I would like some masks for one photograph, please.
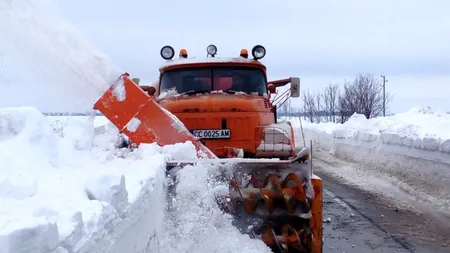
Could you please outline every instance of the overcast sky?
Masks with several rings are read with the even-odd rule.
[[[319,89],[331,82],[339,83],[352,78],[359,72],[371,72],[378,78],[382,73],[388,77],[387,90],[395,94],[390,110],[395,112],[407,110],[412,106],[423,104],[450,111],[450,0],[381,0],[377,1],[337,0],[308,1],[304,0],[238,0],[217,1],[197,0],[184,1],[112,0],[58,0],[62,12],[91,42],[110,57],[116,65],[147,83],[155,79],[158,67],[163,61],[158,54],[163,45],[172,45],[175,49],[186,48],[191,56],[204,57],[206,45],[217,44],[219,56],[236,56],[242,47],[250,50],[256,44],[265,45],[268,54],[263,61],[267,66],[269,78],[280,78],[288,76],[301,76],[303,89]]]

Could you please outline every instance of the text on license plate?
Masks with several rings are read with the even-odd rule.
[[[191,130],[190,132],[196,137],[203,139],[226,139],[230,138],[230,130],[228,129],[217,129],[215,130]]]

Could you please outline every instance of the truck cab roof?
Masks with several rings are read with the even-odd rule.
[[[208,57],[204,58],[180,58],[167,61],[159,67],[160,72],[163,72],[167,70],[178,68],[183,68],[201,66],[244,66],[255,67],[261,69],[265,71],[266,69],[265,65],[258,61],[257,60],[249,59],[242,57]]]

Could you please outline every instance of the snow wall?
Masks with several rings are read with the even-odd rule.
[[[156,245],[164,224],[165,193],[164,189],[166,160],[177,153],[177,149],[187,153],[196,150],[183,144],[162,148],[150,144],[133,152],[114,148],[118,135],[117,129],[111,125],[105,125],[105,119],[96,120],[85,117],[57,117],[49,120],[33,107],[21,107],[0,109],[0,253],[49,253],[88,252],[93,253],[118,252],[154,252]],[[104,133],[99,135],[94,134],[97,125],[104,125]]]
[[[338,158],[364,165],[359,167],[366,175],[376,177],[387,181],[421,201],[427,202],[445,212],[450,214],[450,162],[450,115],[434,111],[426,107],[414,108],[407,112],[385,117],[375,118],[368,120],[362,115],[355,114],[344,124],[325,123],[313,124],[302,121],[306,142],[312,140],[315,147],[332,154]],[[297,136],[301,138],[301,132],[297,129]]]

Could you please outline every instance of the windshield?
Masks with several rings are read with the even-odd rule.
[[[164,72],[161,78],[161,82],[160,91],[163,92],[175,88],[178,94],[187,93],[195,94],[196,93],[208,93],[212,91],[223,91],[229,93],[244,92],[249,94],[253,94],[261,96],[266,93],[266,78],[264,73],[261,69],[242,67],[200,67],[202,68],[177,69]]]

